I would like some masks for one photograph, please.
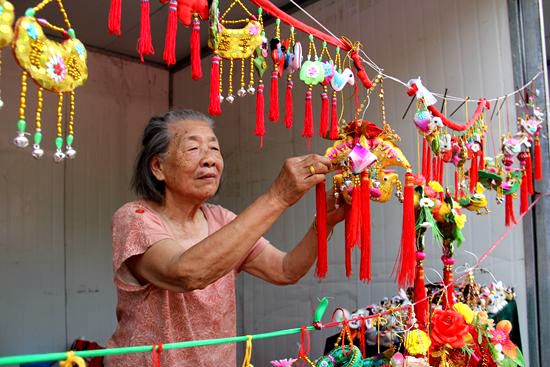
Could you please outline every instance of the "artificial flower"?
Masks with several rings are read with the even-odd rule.
[[[418,358],[410,356],[407,356],[405,359],[405,366],[410,367],[430,367],[429,363],[423,358]]]
[[[463,315],[465,320],[467,324],[471,324],[473,322],[474,318],[474,313],[469,306],[461,302],[457,303],[453,306],[454,310]]]
[[[494,320],[490,318],[489,317],[486,311],[479,311],[476,316],[477,316],[477,323],[481,326],[485,326],[487,331],[491,331],[494,330]]]
[[[50,58],[46,65],[47,67],[47,71],[49,75],[56,83],[60,83],[65,79],[67,71],[64,60],[60,55],[54,54]]]
[[[502,352],[507,356],[512,359],[517,359],[517,349],[514,343],[510,340],[509,335],[512,329],[512,325],[510,321],[506,320],[502,320],[497,324],[495,329],[491,333],[491,342],[497,347],[499,344],[502,348]]]
[[[297,359],[291,358],[287,358],[289,359],[274,360],[270,362],[274,367],[289,367],[293,365],[296,360]]]
[[[409,332],[406,337],[405,342],[405,347],[409,354],[413,355],[424,354],[428,351],[431,345],[431,341],[428,335],[424,331],[416,329]]]
[[[463,315],[453,310],[435,310],[432,317],[432,342],[436,345],[443,345],[448,344],[453,348],[461,348],[465,343],[465,338],[469,331],[468,325],[466,323]]]

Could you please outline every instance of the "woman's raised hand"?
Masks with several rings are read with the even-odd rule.
[[[278,176],[272,185],[269,191],[284,206],[289,207],[296,203],[307,191],[318,183],[325,180],[325,175],[333,169],[330,158],[315,154],[311,154],[305,156],[293,157],[286,160]]]

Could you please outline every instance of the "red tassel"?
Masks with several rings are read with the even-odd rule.
[[[416,246],[414,200],[414,175],[408,171],[405,176],[404,198],[403,205],[403,215],[402,230],[401,247],[399,255],[395,263],[393,273],[395,273],[397,282],[400,287],[405,287],[414,281],[415,273],[415,266],[416,262],[415,258]]]
[[[256,124],[255,135],[260,137],[260,148],[263,147],[263,138],[265,134],[264,111],[264,85],[261,80],[256,93]]]
[[[479,170],[484,170],[485,166],[484,151],[484,140],[481,140],[480,161],[479,159]]]
[[[434,155],[432,159],[432,180],[440,182],[438,180],[438,164],[437,157]]]
[[[444,176],[444,166],[445,162],[444,162],[443,158],[441,158],[439,163],[439,182],[443,187],[443,183],[445,179]],[[444,199],[444,193],[442,192],[439,193],[440,199],[442,202]]]
[[[534,195],[533,175],[532,168],[532,160],[531,156],[529,152],[527,152],[528,156],[526,162],[526,176],[528,184],[528,191],[529,195]]]
[[[141,0],[141,23],[140,36],[138,44],[138,51],[140,55],[141,62],[144,62],[144,55],[152,55],[155,53],[154,48],[152,43],[150,27],[150,0]]]
[[[529,201],[529,185],[528,180],[529,178],[525,169],[522,179],[520,191],[520,214],[524,214],[528,211]]]
[[[110,8],[109,12],[108,21],[108,29],[110,33],[120,37],[121,33],[121,6],[122,0],[111,0]]]
[[[326,192],[325,180],[316,185],[316,220],[317,236],[318,254],[316,272],[316,276],[322,279],[326,276],[328,269],[328,252],[326,227],[327,223]]]
[[[293,82],[289,77],[287,80],[286,96],[285,103],[285,119],[284,117],[286,129],[287,128],[291,128],[293,125],[293,109],[292,92],[294,83]]]
[[[175,57],[175,53],[176,39],[178,23],[177,0],[170,0],[168,20],[167,25],[167,29],[165,37],[165,46],[163,56],[164,60],[168,66],[175,64],[176,60]]]
[[[542,158],[540,141],[538,137],[536,138],[535,139],[534,147],[535,169],[535,178],[537,181],[542,180],[543,176],[542,175]]]
[[[209,106],[208,110],[209,114],[214,116],[221,115],[221,100],[219,82],[220,84],[220,64],[221,60],[220,56],[216,55],[212,59],[211,69],[210,84],[210,97]]]
[[[190,46],[191,74],[192,80],[197,80],[201,79],[203,75],[202,73],[201,56],[200,52],[201,48],[200,35],[200,20],[196,17],[193,18],[192,28]]]
[[[460,190],[458,177],[458,173],[455,169],[454,177],[455,195],[455,200],[459,200],[458,199],[460,193]]]
[[[414,309],[417,321],[421,330],[426,330],[427,322],[428,300],[426,299],[427,295],[426,291],[424,274],[423,261],[425,258],[425,252],[416,252],[416,260],[417,260],[415,277],[414,286]]]
[[[513,205],[513,195],[509,194],[505,196],[505,226],[507,227],[511,225],[512,223],[517,224],[515,217]]]
[[[474,194],[475,192],[476,185],[478,180],[478,165],[477,156],[474,154],[472,158],[471,163],[469,175],[469,189],[471,194]]]
[[[422,150],[422,175],[426,181],[427,182],[428,182],[427,177],[427,146],[426,141],[427,140],[423,139]]]
[[[444,264],[444,269],[443,273],[444,285],[446,286],[443,301],[443,306],[442,304],[444,310],[452,309],[454,302],[454,285],[453,287],[454,279],[453,266],[455,262],[453,258],[449,258],[442,255],[442,260]]]
[[[163,343],[153,344],[151,359],[151,366],[154,367],[160,367],[161,365],[161,353],[163,350]]]
[[[349,236],[346,237],[346,247],[353,248],[356,244],[359,237],[358,235],[361,229],[360,225],[360,221],[362,198],[361,181],[354,178],[354,186],[352,194],[352,200],[350,216],[349,231]]]
[[[426,167],[426,183],[430,182],[431,180],[431,150],[428,145],[426,151],[426,162],[427,160]]]
[[[370,182],[367,174],[363,174],[362,182],[361,209],[361,252],[360,271],[359,280],[370,282],[371,278],[371,224],[370,201]]]
[[[350,278],[352,269],[351,256],[353,246],[348,246],[347,244],[349,240],[348,239],[353,235],[350,228],[351,208],[349,205],[346,205],[345,210],[345,261],[346,277]]]
[[[333,92],[332,100],[331,115],[330,140],[336,140],[338,137],[338,124],[337,107],[337,103],[336,92]]]
[[[329,108],[328,97],[326,89],[324,86],[325,90],[321,93],[322,105],[321,111],[320,126],[319,135],[322,137],[326,137],[328,130]]]
[[[279,110],[278,87],[279,73],[276,69],[272,73],[271,82],[270,101],[269,120],[275,122],[279,120]]]
[[[360,341],[360,350],[363,358],[367,358],[366,351],[366,320],[362,318],[361,317],[360,322],[361,322],[360,327],[359,337]]]
[[[308,138],[308,145],[310,139],[313,135],[313,120],[312,101],[312,97],[311,86],[310,89],[306,92],[305,111],[304,128],[303,126],[302,137]]]

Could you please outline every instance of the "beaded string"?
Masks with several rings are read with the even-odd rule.
[[[43,88],[39,86],[37,93],[37,106],[36,111],[35,132],[34,137],[33,156],[36,158],[40,158],[44,152],[40,150],[40,144],[42,140],[42,132],[41,117],[43,106]]]
[[[61,14],[62,14],[64,21],[69,29],[73,28],[72,27],[65,9],[63,5],[62,0],[56,0],[59,6]],[[36,12],[40,11],[53,0],[44,0],[32,9],[35,11]],[[50,25],[54,28],[56,26]]]
[[[252,14],[243,4],[240,0],[234,0],[226,10],[221,16],[220,19],[220,23],[225,24],[236,24],[248,22],[251,19],[255,19],[255,18]],[[233,7],[238,4],[246,13],[247,13],[250,18],[246,18],[235,20],[226,20],[224,19],[225,17]]]
[[[62,125],[63,111],[63,93],[59,91],[58,96],[57,122],[56,131],[57,135],[56,142],[57,152],[60,153],[63,145],[63,129]]]

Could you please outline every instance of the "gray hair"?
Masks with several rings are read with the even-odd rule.
[[[141,198],[162,204],[165,197],[165,182],[157,180],[151,169],[151,162],[154,157],[163,155],[167,153],[171,138],[168,129],[168,125],[173,122],[194,120],[206,122],[212,129],[214,125],[211,118],[200,112],[189,109],[170,110],[170,111],[161,116],[155,116],[150,119],[144,130],[140,151],[137,157],[131,185],[135,193]]]

